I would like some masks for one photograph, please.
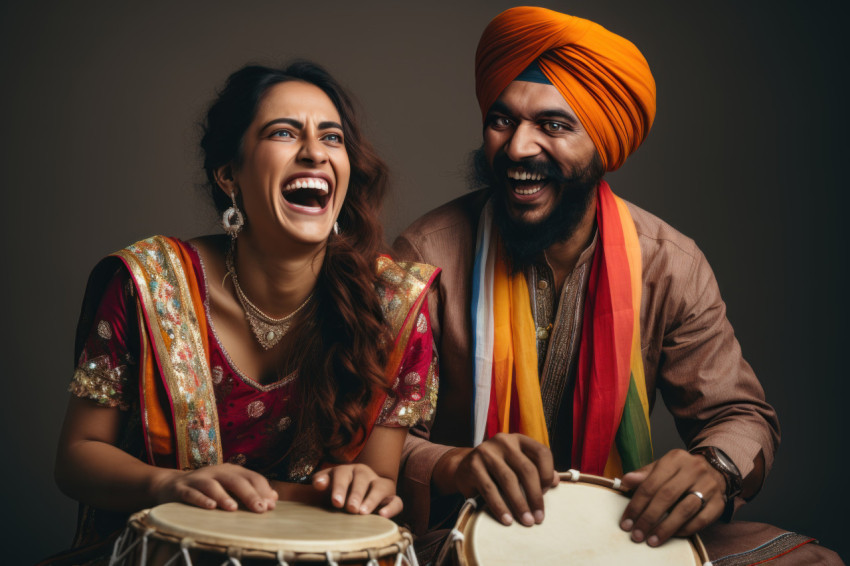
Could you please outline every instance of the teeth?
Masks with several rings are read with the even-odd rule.
[[[524,195],[530,195],[540,191],[544,187],[540,186],[538,186],[534,188],[526,189],[516,188],[515,191],[517,194]]]
[[[522,169],[513,169],[507,171],[507,175],[510,179],[522,181],[538,181],[544,178],[541,174],[533,174],[526,171]]]
[[[293,190],[309,188],[310,189],[316,189],[324,192],[328,192],[329,188],[327,181],[319,178],[307,177],[303,177],[295,180],[296,181],[291,182],[284,187],[284,190],[288,191]]]

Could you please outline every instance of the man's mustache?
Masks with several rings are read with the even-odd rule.
[[[500,152],[494,158],[493,165],[493,169],[497,176],[502,176],[506,175],[507,170],[513,168],[521,168],[529,174],[541,176],[557,183],[561,183],[567,180],[558,166],[549,159],[545,157],[531,158],[522,160],[518,162],[508,158],[506,154]]]

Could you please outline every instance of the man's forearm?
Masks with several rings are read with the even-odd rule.
[[[440,495],[450,495],[458,492],[456,478],[456,474],[459,464],[472,448],[457,447],[459,448],[454,448],[443,455],[437,462],[433,471],[432,478],[432,485]]]

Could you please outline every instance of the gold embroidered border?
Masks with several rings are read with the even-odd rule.
[[[180,260],[167,238],[155,236],[115,253],[126,262],[133,276],[151,328],[151,337],[163,377],[171,399],[176,437],[178,467],[185,469],[220,463],[222,454],[220,432],[210,369],[207,362],[197,317],[193,307],[187,279]]]
[[[397,336],[408,316],[415,316],[419,313],[410,312],[414,303],[428,286],[439,269],[430,265],[412,262],[403,262],[397,263],[385,256],[379,256],[376,269],[379,278],[378,289],[384,310],[384,314],[394,336]]]

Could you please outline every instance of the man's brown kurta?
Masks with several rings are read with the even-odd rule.
[[[745,477],[752,471],[758,454],[762,452],[766,471],[771,467],[779,438],[779,425],[773,408],[766,403],[761,385],[745,360],[727,317],[716,281],[706,259],[694,242],[656,217],[629,203],[642,250],[643,284],[641,307],[641,342],[650,409],[659,390],[688,448],[704,445],[718,446],[731,457]],[[470,306],[476,230],[486,195],[480,191],[463,196],[431,212],[412,224],[393,244],[397,258],[435,264],[443,269],[439,284],[429,299],[433,329],[440,357],[440,380],[438,412],[430,426],[413,431],[418,437],[407,441],[402,463],[401,486],[407,514],[415,530],[421,532],[427,527],[431,494],[430,481],[434,464],[452,446],[471,446],[472,360]],[[577,271],[593,254],[584,253],[576,267]],[[569,390],[563,397],[571,401]]]

